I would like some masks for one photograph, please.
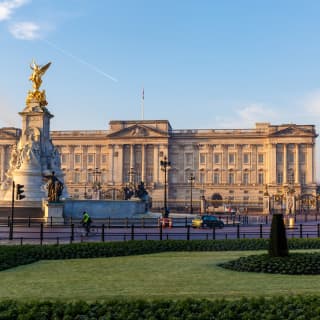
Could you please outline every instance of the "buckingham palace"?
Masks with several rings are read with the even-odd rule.
[[[190,185],[194,202],[204,197],[210,201],[216,199],[229,203],[248,204],[253,203],[262,204],[263,196],[266,192],[271,195],[284,195],[290,190],[297,197],[304,195],[316,196],[315,153],[315,144],[317,135],[314,125],[305,125],[289,124],[273,125],[269,123],[256,123],[253,129],[187,129],[177,130],[172,128],[168,120],[137,120],[132,121],[110,121],[108,130],[97,130],[51,131],[52,141],[61,154],[61,167],[64,173],[64,179],[70,196],[75,199],[93,199],[98,189],[100,199],[120,199],[125,186],[143,181],[149,194],[155,203],[162,200],[166,181],[168,202],[184,203],[190,201]],[[18,142],[22,130],[15,128],[0,128],[0,174],[1,184],[5,179],[5,174],[9,167],[12,147]],[[166,177],[161,165],[164,159],[169,163]]]

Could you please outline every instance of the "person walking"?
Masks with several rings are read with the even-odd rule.
[[[86,234],[87,237],[90,231],[90,228],[92,220],[89,214],[85,211],[83,212],[82,221],[82,226],[85,228]]]

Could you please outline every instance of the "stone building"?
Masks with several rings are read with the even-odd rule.
[[[317,136],[314,125],[300,125],[292,124],[272,125],[268,123],[257,123],[254,129],[197,129],[173,130],[168,120],[141,120],[139,121],[110,121],[108,130],[94,131],[51,131],[51,137],[61,156],[61,167],[65,175],[64,177],[70,196],[78,199],[98,197],[116,199],[121,197],[122,188],[130,183],[136,183],[143,181],[156,206],[161,207],[164,193],[164,173],[161,169],[160,162],[166,156],[171,163],[168,173],[168,200],[171,206],[187,205],[190,200],[190,193],[192,188],[193,199],[198,202],[201,195],[208,199],[221,199],[225,205],[236,206],[249,206],[253,204],[258,207],[262,206],[264,194],[285,196],[288,191],[293,192],[298,197],[305,194],[316,196],[315,155],[315,142]],[[13,128],[1,128],[0,133],[0,181],[4,181],[5,173],[9,166],[11,149],[19,138],[21,130]],[[190,182],[191,173],[196,178]]]

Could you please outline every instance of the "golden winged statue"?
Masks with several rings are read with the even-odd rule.
[[[45,73],[50,66],[51,64],[51,62],[50,62],[43,66],[39,65],[36,64],[34,60],[30,66],[31,70],[33,70],[33,71],[29,79],[30,80],[33,82],[32,87],[33,85],[34,92],[38,91],[42,83],[42,79],[41,78]]]

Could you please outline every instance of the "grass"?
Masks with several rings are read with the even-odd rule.
[[[222,298],[233,299],[243,297],[282,295],[313,294],[319,294],[320,282],[320,276],[298,276],[263,274],[235,272],[217,267],[217,263],[244,256],[260,253],[256,251],[245,252],[193,252],[165,253],[124,257],[46,261],[42,261],[32,264],[15,268],[1,272],[0,283],[0,299],[16,299],[20,300],[57,299],[70,300],[83,299],[89,301],[117,298],[144,298],[148,299],[169,298],[177,299],[190,297],[197,298]]]

